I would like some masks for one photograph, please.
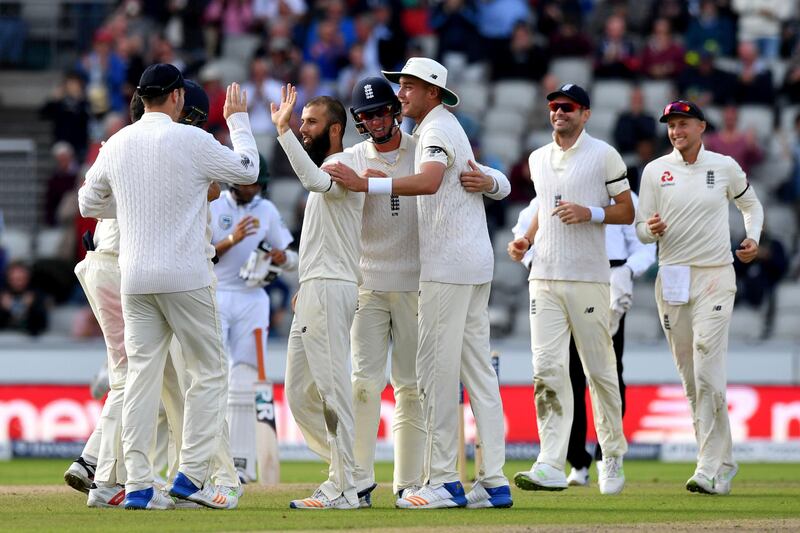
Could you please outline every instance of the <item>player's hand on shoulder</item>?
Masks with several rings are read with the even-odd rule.
[[[558,205],[552,212],[552,216],[558,216],[563,224],[576,224],[588,222],[591,220],[591,210],[588,208],[575,203],[559,201]]]
[[[325,165],[321,169],[329,174],[334,182],[338,183],[351,191],[358,192],[368,192],[368,180],[360,176],[350,167],[338,161],[337,162]]]
[[[223,115],[226,120],[235,113],[242,112],[247,112],[247,102],[246,91],[241,89],[238,83],[232,83],[227,87],[225,103],[223,109]]]
[[[509,255],[511,259],[517,262],[520,262],[530,247],[531,244],[525,236],[524,236],[509,242],[507,249]]]
[[[741,242],[739,249],[734,252],[741,262],[746,263],[752,262],[758,255],[759,246],[753,239],[747,238]]]
[[[465,170],[459,177],[461,184],[465,191],[470,192],[482,193],[491,191],[494,187],[494,178],[482,172],[480,168],[472,161],[468,161],[469,165],[469,170]]]

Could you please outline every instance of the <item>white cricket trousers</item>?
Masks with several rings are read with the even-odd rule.
[[[721,267],[691,267],[691,284],[689,302],[683,305],[670,305],[663,300],[661,278],[657,277],[655,291],[657,305],[665,335],[673,355],[691,410],[698,449],[697,472],[713,480],[722,465],[733,466],[732,443],[726,397],[728,333],[736,291],[735,273],[732,264]]]
[[[358,501],[354,478],[352,392],[348,362],[350,355],[349,335],[357,303],[358,294],[356,283],[339,280],[314,279],[301,282],[288,341],[285,387],[288,404],[309,448],[329,463],[329,477],[320,487],[327,498],[334,499],[343,494],[350,504]]]
[[[574,409],[571,383],[569,377],[569,352],[570,334],[574,339],[589,386],[596,433],[605,457],[622,457],[627,450],[627,443],[623,432],[620,397],[615,355],[609,329],[609,283],[533,279],[529,282],[531,339],[533,358],[536,415],[541,447],[537,460],[564,471]]]
[[[411,486],[422,484],[423,455],[426,438],[417,386],[416,362],[418,325],[418,291],[387,292],[359,288],[358,304],[351,332],[353,405],[355,424],[355,480],[359,492],[375,484],[374,466],[377,435],[380,420],[381,394],[386,385],[386,370],[390,338],[392,343],[390,380],[394,391],[395,407],[392,431],[394,447],[394,465],[393,488],[394,493]]]
[[[90,439],[84,453],[95,456],[97,461],[94,481],[103,486],[125,481],[126,475],[124,463],[118,459],[122,457],[121,431],[121,423],[124,390],[127,372],[127,359],[124,341],[124,326],[120,290],[121,277],[117,256],[112,254],[89,251],[84,259],[75,266],[75,273],[82,287],[93,312],[102,330],[107,350],[107,363],[110,389],[94,432],[99,438]],[[90,443],[97,447],[90,450]]]
[[[153,478],[149,455],[154,444],[157,413],[168,349],[173,333],[183,349],[184,363],[188,375],[179,470],[197,486],[202,487],[210,473],[211,458],[217,450],[224,425],[227,390],[227,360],[223,349],[214,288],[210,286],[190,291],[155,294],[122,294],[122,305],[125,323],[125,341],[129,369],[123,404],[122,431],[123,450],[128,477],[125,489],[129,492],[151,488]]]
[[[458,437],[459,379],[467,389],[479,433],[482,439],[483,469],[479,472],[477,481],[490,488],[509,484],[502,471],[505,460],[505,431],[503,410],[498,380],[490,359],[488,305],[491,283],[476,285],[462,285],[433,282],[420,282],[418,317],[418,342],[417,363],[418,385],[427,436],[424,453],[424,481],[433,485],[460,480],[457,468]]]

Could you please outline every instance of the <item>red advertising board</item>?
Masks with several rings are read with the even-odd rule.
[[[85,440],[92,431],[100,414],[102,403],[92,399],[86,386],[36,385],[0,385],[0,441],[15,440],[46,442]],[[733,441],[741,442],[753,439],[766,439],[779,442],[800,440],[800,387],[742,386],[729,386],[728,399]],[[679,385],[635,385],[627,388],[627,411],[624,422],[626,436],[631,442],[648,443],[694,442],[688,404]],[[533,386],[502,386],[507,443],[529,443],[538,441],[535,420]],[[275,385],[275,398],[279,438],[284,443],[302,443],[302,437],[284,401],[283,385]],[[393,411],[392,390],[388,387],[382,394],[380,439],[389,440]],[[466,409],[466,437],[468,442],[474,437],[475,425],[470,409]],[[590,429],[589,440],[594,439],[594,432]]]

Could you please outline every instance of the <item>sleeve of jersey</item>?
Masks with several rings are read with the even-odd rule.
[[[94,218],[116,218],[116,203],[107,177],[106,166],[107,154],[101,149],[96,161],[87,172],[85,181],[78,191],[79,210],[82,216]]]
[[[510,182],[505,174],[501,171],[479,163],[477,165],[483,173],[492,177],[495,183],[496,190],[489,192],[485,192],[483,195],[494,200],[502,200],[510,194],[511,189]]]
[[[186,142],[197,142],[195,152],[198,167],[202,170],[202,174],[205,180],[209,176],[216,180],[230,184],[251,184],[256,181],[259,171],[259,156],[251,130],[247,113],[242,112],[231,115],[227,120],[233,149],[224,146],[208,133],[192,129],[187,130]]]
[[[305,151],[299,141],[291,130],[289,130],[278,137],[278,141],[286,154],[289,161],[298,178],[304,187],[309,191],[313,192],[326,193],[332,189],[334,183],[329,175],[317,167]]]
[[[656,242],[659,238],[650,232],[647,220],[653,216],[656,212],[658,199],[657,200],[658,189],[654,185],[652,176],[651,163],[645,167],[642,175],[640,184],[639,201],[635,216],[635,227],[637,236],[641,242],[646,244]]]
[[[293,238],[285,224],[277,209],[273,204],[269,203],[266,210],[267,224],[267,240],[274,249],[284,250],[293,242]]]
[[[443,132],[433,129],[428,129],[417,142],[422,146],[420,164],[431,162],[435,162],[440,163],[449,168],[452,164],[454,160],[454,156],[452,147],[448,138]]]
[[[606,166],[605,171],[607,191],[610,197],[616,196],[631,188],[627,179],[627,168],[622,158],[616,150],[611,149],[607,152],[606,159]]]

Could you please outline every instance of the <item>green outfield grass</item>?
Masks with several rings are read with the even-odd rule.
[[[560,526],[585,530],[613,525],[612,530],[631,527],[638,530],[714,529],[721,524],[728,528],[756,530],[800,529],[800,464],[744,464],[735,482],[733,494],[726,497],[697,495],[684,491],[683,484],[693,471],[693,465],[632,460],[624,465],[628,482],[623,493],[617,496],[601,496],[594,481],[590,488],[572,488],[560,493],[523,492],[513,488],[514,508],[506,510],[399,511],[395,509],[390,484],[391,464],[380,464],[376,473],[381,484],[375,493],[373,509],[353,511],[297,511],[288,509],[288,500],[307,496],[323,478],[325,469],[321,463],[285,463],[282,467],[282,485],[274,490],[249,486],[236,511],[187,510],[155,512],[89,509],[85,507],[85,496],[64,486],[61,475],[70,462],[65,460],[17,460],[0,464],[0,527],[6,531],[35,531],[84,532],[309,530],[335,529],[430,528],[493,530],[508,527],[515,529]],[[515,471],[529,468],[529,463],[509,462],[506,472],[510,479]]]

